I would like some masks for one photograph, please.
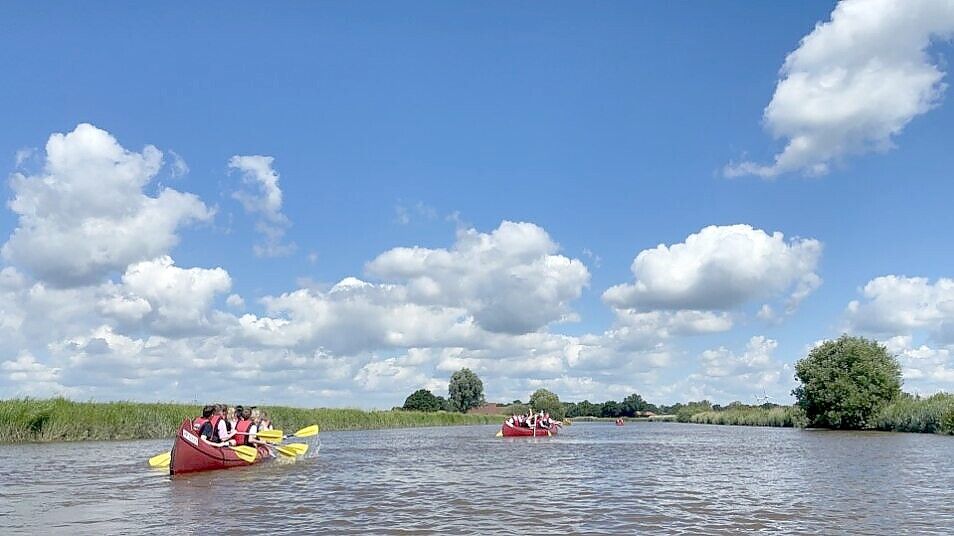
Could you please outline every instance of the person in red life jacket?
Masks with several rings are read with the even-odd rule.
[[[213,413],[210,419],[210,424],[212,428],[212,434],[208,442],[216,446],[228,446],[234,432],[229,429],[225,415],[225,406],[221,404],[215,404]]]
[[[199,435],[202,441],[212,446],[219,447],[227,445],[227,443],[218,441],[218,437],[217,430],[222,418],[222,410],[220,405],[206,406],[203,410],[203,417],[197,419],[193,422],[200,422]]]
[[[201,431],[205,425],[209,430],[209,434],[207,437],[211,438],[211,430],[210,419],[214,411],[214,407],[211,405],[205,405],[202,410],[201,416],[193,419],[193,430]]]
[[[231,433],[236,434],[237,432],[236,427],[237,423],[241,418],[242,413],[243,414],[244,410],[243,406],[237,405],[234,407],[229,409],[228,418],[229,416],[229,429]]]
[[[250,445],[252,440],[251,429],[255,426],[251,418],[251,409],[241,409],[237,406],[236,411],[237,420],[234,429],[235,435],[234,437],[236,445]]]

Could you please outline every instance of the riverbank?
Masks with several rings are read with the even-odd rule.
[[[621,417],[626,422],[676,422],[676,415],[656,415],[651,417]],[[607,417],[579,416],[581,417],[572,417],[572,422],[606,422],[611,423],[615,422],[618,418]]]
[[[887,404],[876,413],[868,422],[867,430],[925,433],[954,434],[954,394],[939,393],[928,397],[913,396],[906,394]],[[695,413],[679,419],[681,422],[728,425],[788,427],[805,427],[808,423],[803,411],[796,406],[780,406],[770,407],[738,405],[719,410],[714,410]]]
[[[77,402],[58,398],[54,399],[16,399],[0,401],[0,444],[9,443],[98,440],[160,439],[174,436],[183,419],[197,416],[202,409],[198,405],[166,403],[111,402],[107,403]],[[306,409],[267,405],[267,410],[275,424],[286,430],[293,431],[316,422],[323,431],[441,426],[479,424],[500,424],[500,416],[460,414],[444,412],[378,411],[326,408]]]
[[[718,410],[708,411],[692,414],[686,422],[698,424],[708,424],[754,426],[787,427],[804,427],[807,423],[803,413],[799,408],[792,406],[782,406],[769,408],[746,406],[741,406]]]

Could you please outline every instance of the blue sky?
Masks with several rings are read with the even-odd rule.
[[[952,278],[952,111],[945,97],[953,8],[943,1],[854,0],[849,2],[751,3],[456,4],[443,2],[317,3],[283,6],[4,4],[0,69],[9,74],[0,86],[0,155],[6,155],[7,199],[31,201],[1,212],[6,280],[0,307],[10,332],[1,347],[0,396],[63,393],[79,398],[203,399],[221,393],[272,402],[390,408],[419,386],[441,390],[455,365],[468,365],[482,375],[491,399],[523,398],[542,385],[570,400],[620,398],[635,390],[660,403],[705,396],[722,403],[764,391],[786,401],[794,364],[816,341],[848,331],[878,338],[901,357],[909,391],[954,389]],[[146,155],[149,144],[163,153],[156,173],[139,170],[133,196],[120,169],[89,164],[97,158],[116,163],[116,154]],[[190,202],[160,204],[167,226],[134,226],[136,207],[168,190],[193,195]],[[461,252],[468,232],[487,239],[486,249],[417,265],[393,248]],[[333,286],[351,276],[372,285],[349,299],[372,308],[340,310]],[[78,132],[82,123],[96,128],[66,140],[69,157],[57,173],[46,142],[56,133]],[[686,243],[688,254],[653,256],[640,276],[630,270],[640,251]],[[433,314],[450,321],[446,329],[477,330],[451,339],[416,332],[443,329]],[[83,235],[93,222],[105,222],[125,239]],[[68,212],[85,195],[104,201],[105,220],[92,208]],[[604,293],[617,284],[645,288],[615,302]],[[690,312],[715,323],[704,329],[680,325]],[[234,166],[233,156],[271,156]],[[267,192],[281,195],[278,205],[266,203]],[[632,340],[633,321],[647,332]],[[130,273],[161,285],[147,288]],[[566,261],[562,272],[541,268]],[[237,384],[253,381],[251,395]]]

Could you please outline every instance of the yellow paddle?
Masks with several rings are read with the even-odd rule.
[[[304,455],[308,451],[309,445],[301,443],[294,443],[286,445],[276,445],[274,448],[281,454],[286,457],[293,458]]]
[[[229,448],[233,450],[240,459],[249,463],[254,463],[256,459],[258,454],[257,450],[253,447],[247,446],[241,445],[243,446],[230,446]]]
[[[255,433],[255,437],[258,439],[271,442],[274,441],[281,441],[284,437],[282,430],[260,430]]]
[[[147,461],[151,467],[164,467],[169,465],[171,461],[171,452],[168,451],[152,457]]]
[[[320,430],[317,424],[305,427],[301,429],[296,432],[291,437],[295,437],[300,438],[313,436],[318,434]]]
[[[257,433],[256,438],[263,439],[268,442],[278,443],[289,437],[303,438],[316,435],[320,432],[318,425],[311,425],[298,430],[298,431],[293,434],[289,435],[282,435],[282,431],[278,430],[267,430]]]

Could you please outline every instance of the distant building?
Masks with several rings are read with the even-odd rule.
[[[502,415],[505,410],[506,404],[488,403],[471,409],[466,413],[473,414],[496,415]]]

